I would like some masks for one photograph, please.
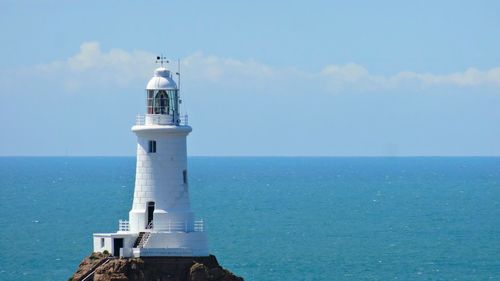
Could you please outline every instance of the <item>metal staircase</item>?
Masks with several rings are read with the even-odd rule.
[[[133,248],[137,248],[139,245],[145,233],[146,232],[140,232],[139,235],[134,243]]]
[[[145,232],[140,241],[137,247],[140,248],[144,248],[148,241],[150,237],[151,233],[149,232]]]
[[[151,235],[151,233],[149,232],[140,232],[139,235],[134,243],[133,248],[144,248],[146,245]]]

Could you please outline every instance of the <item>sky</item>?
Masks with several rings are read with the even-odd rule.
[[[177,69],[177,59],[181,60],[183,111],[188,114],[193,131],[188,138],[188,154],[195,156],[500,156],[500,1],[141,1],[7,1],[0,1],[0,156],[134,156],[136,136],[130,131],[137,114],[145,112],[145,86],[156,66],[155,57],[161,53],[171,59],[170,68]]]

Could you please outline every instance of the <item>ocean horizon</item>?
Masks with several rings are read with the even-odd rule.
[[[248,280],[498,280],[500,276],[500,157],[456,157],[436,156],[414,157],[384,157],[252,156],[190,156],[188,162],[190,199],[193,211],[205,221],[210,250],[226,268]],[[74,157],[19,156],[15,157],[0,157],[0,212],[2,261],[0,265],[0,280],[67,280],[77,268],[80,261],[92,252],[92,233],[117,231],[119,219],[127,219],[132,202],[135,172],[135,156]]]

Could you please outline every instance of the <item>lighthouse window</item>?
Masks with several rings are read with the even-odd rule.
[[[104,248],[105,244],[105,239],[103,238],[100,239],[100,244],[101,248]]]
[[[152,140],[150,140],[148,144],[148,153],[156,153],[156,141]]]
[[[183,170],[183,180],[184,184],[187,184],[187,170]]]
[[[166,92],[167,91],[161,90],[156,94],[154,101],[154,114],[168,114],[169,110],[169,98]]]
[[[153,107],[154,95],[154,91],[152,90],[148,90],[147,93],[147,113],[149,114],[153,114]]]

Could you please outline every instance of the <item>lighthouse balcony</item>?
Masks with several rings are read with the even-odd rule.
[[[204,232],[205,228],[203,219],[199,219],[201,220],[196,220],[191,222],[187,221],[183,222],[170,221],[162,223],[158,223],[150,222],[143,231],[146,232],[152,232],[156,231],[163,232]],[[118,231],[119,233],[128,232],[130,231],[130,226],[129,221],[125,220],[119,220],[119,224]]]
[[[139,114],[136,118],[136,125],[188,125],[188,115],[178,115],[158,114]]]
[[[204,232],[204,224],[203,220],[197,220],[192,223],[186,222],[171,222],[152,224],[152,229],[156,231],[169,232]]]

